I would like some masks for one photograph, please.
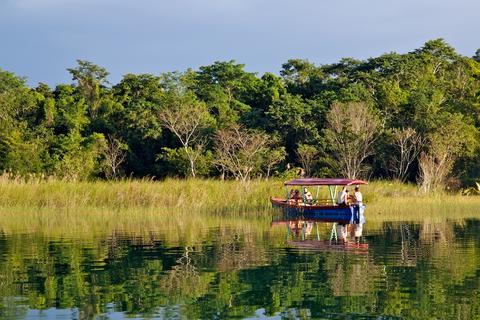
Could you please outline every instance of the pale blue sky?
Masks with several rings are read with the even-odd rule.
[[[408,52],[421,46],[427,40],[442,37],[464,55],[472,56],[480,44],[480,0],[245,0],[0,0],[0,68],[28,78],[31,86],[40,81],[53,85],[71,80],[65,68],[74,66],[77,58],[91,61],[108,69],[111,73],[110,81],[115,83],[126,73],[157,73],[207,65],[217,60],[234,60],[246,64],[247,70],[262,73],[268,71],[278,73],[282,64],[291,58],[305,58],[317,64],[334,62],[343,57],[366,58],[393,51]]]

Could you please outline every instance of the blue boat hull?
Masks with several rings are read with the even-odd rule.
[[[282,220],[300,219],[328,222],[335,222],[343,224],[361,224],[365,223],[364,213],[365,207],[364,205],[358,206],[353,205],[351,206],[340,206],[296,205],[288,204],[286,201],[272,198],[271,201],[274,208],[282,209],[281,210],[283,214]]]

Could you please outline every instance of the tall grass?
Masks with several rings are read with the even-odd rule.
[[[114,182],[99,181],[95,182],[71,182],[52,179],[48,180],[41,178],[13,179],[0,176],[0,226],[4,231],[25,230],[41,232],[67,233],[100,233],[110,230],[130,231],[137,234],[158,229],[171,229],[173,233],[182,230],[194,237],[199,231],[218,224],[243,225],[253,222],[253,228],[268,228],[271,210],[270,196],[285,196],[283,181],[275,180],[264,181],[260,180],[247,182],[191,179],[187,180],[170,179],[160,182],[148,180],[125,180]],[[361,186],[367,206],[367,220],[373,222],[408,220],[462,219],[468,217],[480,217],[480,197],[468,197],[442,193],[422,194],[415,185],[386,181],[373,181],[367,186]]]
[[[102,181],[94,182],[38,181],[0,181],[0,208],[51,208],[58,209],[107,208],[113,210],[119,210],[135,208],[155,208],[164,213],[174,211],[205,211],[219,213],[240,212],[269,209],[268,195],[278,193],[279,183],[260,181],[252,181],[248,183],[242,183],[234,181],[200,180],[177,180],[171,179],[161,182],[156,182],[148,180],[126,180],[114,182],[106,182]]]

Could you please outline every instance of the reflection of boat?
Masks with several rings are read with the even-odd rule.
[[[320,236],[319,224],[329,224],[322,220],[316,220],[304,219],[301,217],[293,217],[289,218],[274,216],[271,223],[272,226],[285,226],[287,231],[287,240],[291,238],[298,240],[305,241],[311,235],[315,234],[317,239],[316,243],[320,243],[320,239],[325,238]],[[340,244],[344,245],[351,244],[359,244],[363,234],[363,223],[353,224],[343,224],[334,222],[331,226],[331,229],[328,243],[330,244],[334,243],[336,245]],[[354,240],[354,242],[350,242],[350,240]]]
[[[326,251],[332,252],[334,251],[345,252],[349,252],[357,254],[368,254],[369,245],[367,243],[345,242],[340,242],[338,243],[329,241],[307,240],[303,241],[288,241],[288,244],[292,245],[298,248],[303,250]]]
[[[305,179],[296,179],[285,183],[287,194],[287,199],[277,198],[271,198],[272,207],[281,209],[285,215],[296,216],[301,216],[306,220],[320,220],[325,222],[352,223],[358,223],[363,214],[365,207],[362,205],[358,206],[352,205],[337,205],[336,200],[338,186],[346,186],[367,184],[367,182],[362,180],[344,179],[326,179],[309,178]],[[316,190],[316,197],[311,196],[308,200],[305,190],[306,187],[314,187]],[[327,197],[321,198],[322,192],[322,187],[327,187]],[[289,191],[289,187],[300,187],[300,191],[292,189]],[[291,195],[294,190],[300,196],[292,197]]]

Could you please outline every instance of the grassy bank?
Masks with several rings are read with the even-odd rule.
[[[0,208],[5,209],[57,209],[62,210],[75,209],[106,209],[116,211],[128,209],[155,209],[158,213],[185,212],[233,213],[261,211],[270,208],[268,199],[269,195],[282,194],[281,181],[252,181],[248,183],[242,183],[235,181],[201,180],[171,180],[159,182],[144,180],[129,180],[114,182],[99,181],[95,182],[78,182],[50,181],[46,182],[4,181],[0,182]]]
[[[58,233],[67,232],[102,232],[102,230],[130,230],[136,233],[157,228],[164,228],[193,230],[195,225],[201,229],[213,225],[225,223],[234,224],[240,221],[255,219],[260,224],[268,226],[271,210],[269,196],[285,196],[283,182],[278,180],[242,182],[234,181],[202,180],[178,180],[172,179],[160,182],[144,180],[129,180],[114,182],[85,182],[4,180],[0,180],[0,224],[4,230],[50,230],[59,229]],[[362,188],[367,206],[367,219],[371,222],[410,220],[432,220],[459,219],[480,216],[480,197],[468,197],[441,193],[425,195],[418,191],[415,185],[403,184],[396,182],[374,181]]]

